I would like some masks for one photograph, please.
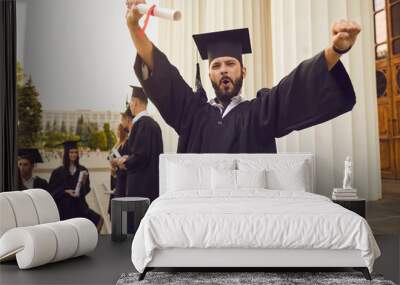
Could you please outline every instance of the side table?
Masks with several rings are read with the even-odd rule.
[[[333,199],[332,201],[342,206],[343,207],[356,213],[362,217],[365,218],[366,216],[366,200],[364,199],[344,200],[339,200]]]
[[[124,241],[127,237],[127,225],[133,222],[133,228],[135,233],[150,204],[150,199],[142,197],[121,197],[117,198],[113,198],[111,201],[111,214],[112,232],[111,237],[112,241]],[[128,212],[132,212],[134,217],[132,222],[132,220],[127,221]],[[131,217],[131,215],[128,216]]]

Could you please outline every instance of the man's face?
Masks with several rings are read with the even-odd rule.
[[[213,60],[210,64],[209,71],[209,76],[212,82],[212,84],[218,98],[222,101],[230,101],[231,98],[237,95],[241,88],[243,79],[246,75],[246,68],[241,66],[240,62],[236,58],[230,57],[218,57]]]
[[[135,111],[136,109],[137,101],[138,99],[134,97],[131,97],[130,104],[130,109],[132,114],[135,115],[136,115]]]
[[[23,177],[29,178],[32,174],[33,168],[33,164],[27,159],[19,159],[18,162],[18,167],[20,172]]]

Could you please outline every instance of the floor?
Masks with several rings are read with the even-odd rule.
[[[377,201],[369,201],[367,204],[367,220],[371,227],[372,231],[376,234],[400,234],[400,180],[382,180],[382,186],[383,198]]]
[[[9,262],[0,265],[0,284],[5,285],[32,284],[115,284],[121,274],[134,271],[130,258],[130,249],[132,237],[121,243],[113,243],[109,235],[101,235],[97,249],[89,255],[44,266],[29,270],[19,270],[15,262]],[[400,283],[400,235],[376,235],[375,237],[383,255],[375,261],[374,273],[384,274],[385,279],[391,280],[396,283]],[[290,271],[290,269],[272,269],[267,271]],[[339,271],[345,271],[349,269],[336,269]],[[329,271],[336,270],[331,268]],[[309,271],[317,271],[310,269]]]
[[[130,254],[131,238],[121,243],[112,243],[109,235],[101,235],[99,239],[99,244],[96,250],[89,255],[29,270],[19,270],[15,262],[0,264],[0,284],[4,285],[9,284],[115,284],[121,274],[134,271],[130,258]],[[376,261],[374,271],[383,274],[385,278],[400,284],[400,180],[382,180],[383,195],[383,199],[367,203],[367,219],[370,225],[382,252],[382,256]],[[94,190],[92,196],[88,197],[94,208],[100,212],[105,210],[100,207],[106,199],[98,199]],[[104,226],[102,233],[109,232],[109,227]],[[101,193],[105,191],[97,191]]]
[[[83,256],[48,265],[27,270],[19,270],[15,261],[2,264],[0,264],[0,285],[45,284],[115,284],[119,277],[122,273],[135,271],[130,258],[130,250],[132,237],[124,242],[119,243],[115,243],[111,241],[110,235],[100,235],[98,245],[95,251],[86,256]]]

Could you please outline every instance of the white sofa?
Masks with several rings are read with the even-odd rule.
[[[1,192],[0,194],[0,262],[16,259],[20,269],[27,269],[62,260],[86,254],[95,249],[98,241],[98,235],[96,227],[90,220],[83,218],[77,218],[61,221],[59,215],[57,207],[52,197],[47,191],[40,189],[31,189],[23,191]]]

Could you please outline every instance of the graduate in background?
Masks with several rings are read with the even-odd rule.
[[[96,226],[99,233],[104,221],[100,215],[89,208],[85,198],[87,194],[91,191],[88,169],[79,163],[79,155],[77,141],[67,141],[63,143],[64,148],[63,161],[63,165],[53,171],[50,178],[49,187],[49,191],[52,195],[56,203],[59,210],[61,220],[79,217],[89,218]],[[87,171],[87,176],[83,179],[78,196],[75,190],[77,185],[80,174],[83,171]]]
[[[132,86],[132,94],[130,104],[130,110],[134,116],[132,129],[128,139],[128,155],[123,156],[119,161],[119,169],[127,169],[127,188],[126,197],[147,197],[152,201],[158,197],[159,193],[159,156],[163,151],[163,144],[161,130],[157,122],[149,116],[147,109],[148,100],[142,88]]]
[[[126,18],[130,34],[137,51],[137,55],[134,70],[146,94],[158,109],[164,120],[176,131],[180,138],[178,152],[201,153],[276,153],[275,138],[283,137],[293,131],[307,128],[334,118],[352,109],[356,101],[355,95],[351,81],[343,65],[339,60],[341,55],[349,51],[354,44],[361,29],[357,23],[350,21],[341,21],[332,25],[331,45],[313,57],[303,62],[273,88],[259,90],[256,98],[248,101],[243,99],[242,88],[243,81],[248,73],[243,63],[242,55],[252,53],[248,28],[195,35],[194,40],[203,59],[209,59],[209,77],[215,92],[216,99],[206,103],[201,97],[197,96],[164,54],[143,34],[138,22],[142,16],[135,5],[146,2],[142,0],[128,0]]]
[[[118,151],[121,156],[129,155],[128,137],[132,130],[133,124],[133,119],[134,117],[130,109],[129,105],[124,113],[121,113],[121,123],[118,129],[118,142],[115,147]],[[118,158],[115,162],[117,169],[117,173],[116,171],[117,176],[115,197],[125,197],[127,190],[127,173],[125,169],[120,169],[118,166]]]
[[[121,113],[121,122],[118,126],[117,131],[117,144],[112,148],[117,150],[121,156],[128,155],[128,136],[131,131],[132,127],[132,121],[133,117],[128,104],[128,106],[125,112]],[[110,201],[108,209],[108,213],[111,215],[111,199],[117,197],[125,197],[126,195],[127,174],[125,169],[120,169],[118,166],[118,158],[113,158],[110,162],[114,172],[115,172],[115,189],[114,193],[110,195]]]
[[[20,148],[22,149],[18,149],[18,171],[19,175],[18,180],[18,190],[24,190],[36,188],[43,189],[48,191],[49,185],[47,181],[37,176],[33,176],[33,171],[35,163],[44,163],[38,149]]]

